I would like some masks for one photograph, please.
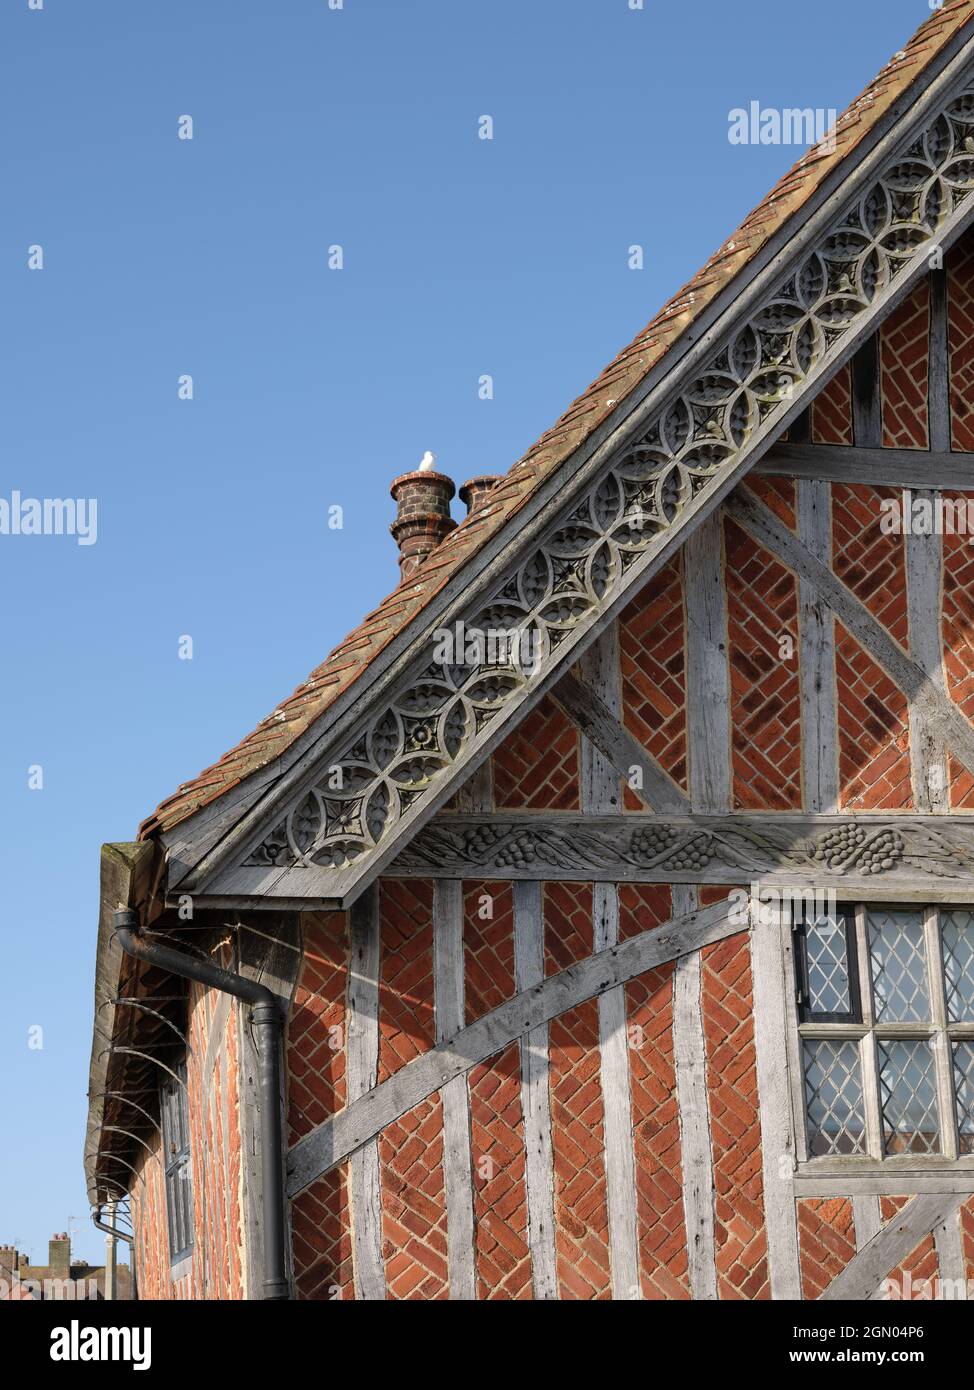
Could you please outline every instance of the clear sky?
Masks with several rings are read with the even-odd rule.
[[[50,1233],[72,1225],[78,1254],[97,1262],[104,1246],[89,1224],[82,1165],[101,842],[133,839],[139,820],[186,778],[221,755],[293,689],[397,580],[388,483],[431,449],[458,484],[477,472],[504,472],[733,229],[800,151],[728,143],[728,113],[738,106],[843,108],[929,14],[928,0],[697,0],[693,3],[612,0],[350,0],[191,0],[4,0],[0,13],[2,371],[0,375],[0,496],[97,498],[97,543],[66,536],[0,536],[3,737],[0,741],[0,919],[6,932],[0,986],[0,1242],[15,1241],[41,1263]],[[344,508],[344,529],[328,529],[328,507]],[[628,268],[630,246],[644,247],[644,269]],[[477,138],[481,116],[492,116],[494,140]],[[193,376],[193,400],[178,399],[181,376]],[[493,400],[478,397],[483,374],[494,378]],[[29,248],[40,246],[44,269],[28,269]],[[343,247],[344,269],[328,268],[333,245]],[[193,638],[193,660],[178,658],[182,636]],[[192,116],[193,140],[177,138],[185,115]]]

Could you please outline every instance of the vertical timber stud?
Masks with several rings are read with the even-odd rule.
[[[526,1149],[526,1187],[528,1214],[528,1243],[532,1261],[533,1289],[535,1300],[557,1299],[557,1286],[554,1229],[553,1160],[549,1084],[549,1037],[547,1024],[539,1024],[521,1037],[521,1093]],[[514,884],[515,965],[516,988],[519,993],[537,987],[544,979],[542,888],[540,881],[521,881]]]
[[[350,909],[350,966],[347,1002],[347,1095],[349,1105],[371,1091],[377,1084],[379,1041],[379,985],[380,953],[379,884],[371,884]],[[386,1294],[381,1232],[381,1202],[378,1139],[374,1136],[352,1153],[349,1163],[349,1193],[351,1213],[355,1296],[357,1300],[385,1300]]]
[[[447,1221],[448,1266],[450,1299],[469,1301],[476,1299],[470,1109],[467,1075],[460,1075],[445,1084],[441,1091],[444,1133],[444,1175]],[[437,880],[434,886],[433,913],[434,952],[435,1032],[437,1045],[446,1042],[462,1029],[464,1022],[464,980],[462,886],[460,880]]]
[[[816,589],[804,579],[799,579],[800,624],[800,684],[803,790],[805,810],[817,813],[834,813],[839,800],[834,621],[831,611]],[[823,479],[805,480],[797,481],[797,517],[799,538],[809,551],[826,566],[831,564],[831,484]]]
[[[765,904],[753,896],[751,900],[751,954],[756,1062],[760,1114],[765,1216],[771,1295],[774,1300],[802,1300],[802,1295],[794,1179],[796,1154],[791,1094],[785,1053],[781,1042],[786,1037],[785,982],[780,946],[780,906]]]
[[[691,805],[695,813],[720,813],[730,810],[732,797],[730,705],[727,602],[723,558],[723,523],[719,511],[700,526],[684,547],[684,568],[687,662],[689,785]],[[674,970],[673,1037],[684,1185],[683,1199],[687,1234],[691,1296],[697,1300],[717,1299],[714,1222],[714,1177],[701,994],[702,958],[699,951],[680,957]],[[699,901],[696,888],[672,887],[674,915],[693,910]]]
[[[686,543],[684,583],[687,633],[687,709],[691,800],[694,813],[722,812],[731,808],[731,778],[730,689],[728,661],[727,605],[724,579],[722,513],[716,512],[699,526]]]
[[[600,996],[598,1003],[601,1085],[603,1100],[609,1246],[613,1299],[636,1300],[641,1294],[636,1226],[636,1183],[625,994],[621,985]],[[581,675],[614,714],[621,713],[621,680],[617,624],[613,624],[580,660]],[[581,809],[589,815],[619,811],[620,777],[610,762],[583,735],[581,751]],[[593,952],[617,945],[619,920],[618,885],[593,883]]]
[[[905,547],[910,655],[938,689],[945,690],[941,608],[943,541],[939,526],[933,524],[940,494],[925,489],[903,493],[903,516],[914,518],[913,508],[918,503],[930,517],[930,534],[914,534],[913,524],[906,528]],[[930,286],[931,303],[928,408],[931,450],[950,452],[950,421],[946,271],[933,271]],[[911,700],[909,714],[911,765],[914,809],[921,813],[945,813],[949,811],[945,744],[928,728],[925,707]]]
[[[941,1297],[964,1302],[969,1298],[960,1222],[960,1209],[949,1215],[942,1224],[935,1229],[934,1233],[941,1285]],[[942,1287],[950,1281],[949,1291]]]
[[[688,1273],[692,1299],[713,1302],[718,1298],[714,1226],[714,1179],[701,996],[701,952],[697,950],[678,958],[673,977],[673,1036],[676,1088],[679,1116],[684,1211],[688,1256]],[[698,905],[698,889],[689,885],[672,885],[672,910],[675,918],[695,910]]]

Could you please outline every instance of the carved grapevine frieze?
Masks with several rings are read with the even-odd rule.
[[[568,507],[537,548],[464,623],[480,630],[514,629],[527,638],[503,661],[450,664],[430,654],[357,738],[337,752],[311,788],[243,862],[251,866],[345,868],[385,839],[412,804],[442,788],[452,769],[536,675],[549,671],[565,638],[593,622],[694,500],[717,489],[739,461],[758,430],[785,414],[796,392],[885,297],[934,240],[946,219],[971,200],[974,189],[974,85],[949,102],[916,141],[843,213],[746,322],[714,354],[704,371],[617,455],[585,497]],[[701,841],[672,852],[691,857],[711,854],[709,843]],[[896,857],[886,845],[877,862]]]
[[[872,826],[850,819],[821,827],[797,820],[760,820],[740,816],[687,818],[632,826],[633,817],[565,817],[541,819],[536,826],[500,818],[472,823],[465,818],[440,817],[421,830],[387,870],[391,874],[454,873],[459,876],[543,877],[546,869],[604,878],[696,879],[792,873],[826,882],[831,878],[887,875],[902,871],[945,878],[970,878],[974,870],[974,825],[934,827],[920,821],[881,822]]]

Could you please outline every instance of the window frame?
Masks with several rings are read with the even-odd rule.
[[[160,1085],[160,1115],[170,1264],[174,1266],[191,1255],[194,1245],[194,1223],[195,1209],[190,1147],[187,1070],[184,1058],[172,1067],[175,1076],[166,1075]]]
[[[974,1154],[959,1154],[960,1123],[957,1113],[953,1045],[957,1042],[974,1042],[974,1021],[951,1023],[948,1016],[942,945],[941,912],[974,911],[973,905],[960,902],[924,903],[887,897],[865,900],[859,897],[836,901],[836,909],[854,922],[855,951],[861,1022],[803,1018],[798,990],[807,988],[800,921],[793,920],[790,905],[786,901],[779,916],[786,989],[786,1053],[791,1092],[798,1175],[821,1176],[855,1173],[878,1180],[898,1173],[974,1169]],[[806,1096],[804,1039],[856,1042],[859,1051],[865,1130],[863,1154],[811,1155]],[[908,1152],[888,1154],[885,1150],[878,1042],[888,1040],[926,1040],[932,1050],[940,1135],[939,1153]],[[924,955],[931,1020],[919,1023],[885,1023],[876,1021],[872,966],[869,951],[867,913],[885,910],[892,912],[918,913],[923,927]]]

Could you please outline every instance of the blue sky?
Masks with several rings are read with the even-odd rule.
[[[128,839],[155,804],[253,728],[396,582],[388,483],[431,449],[458,484],[478,472],[504,472],[718,245],[799,153],[791,148],[730,145],[727,113],[745,105],[843,108],[929,13],[927,0],[663,2],[623,0],[343,0],[100,0],[6,0],[0,12],[3,217],[0,221],[0,294],[5,307],[0,395],[0,496],[97,498],[97,544],[80,547],[72,536],[0,536],[3,728],[0,750],[0,877],[6,945],[0,988],[0,1235],[43,1261],[50,1232],[73,1225],[77,1253],[96,1262],[104,1246],[89,1224],[82,1165],[101,842]],[[644,246],[644,270],[627,268],[630,245]],[[28,270],[28,247],[43,246],[44,270]],[[328,507],[344,507],[344,529],[328,529]],[[176,138],[180,116],[193,117],[193,141]],[[480,116],[493,117],[494,140],[477,139]],[[344,269],[328,269],[328,247],[343,247]],[[193,401],[177,398],[182,375],[193,375]],[[494,377],[494,399],[477,395],[482,374]],[[43,788],[28,789],[28,768],[43,768]],[[181,636],[193,637],[193,660],[178,658]]]

